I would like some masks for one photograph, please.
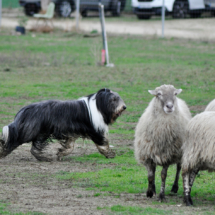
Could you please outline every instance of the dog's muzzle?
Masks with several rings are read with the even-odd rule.
[[[124,104],[123,107],[116,113],[115,114],[118,118],[122,113],[126,108],[127,108]]]

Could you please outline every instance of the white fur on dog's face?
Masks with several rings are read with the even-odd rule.
[[[97,131],[102,131],[100,132],[108,133],[108,125],[114,122],[121,114],[126,108],[125,104],[121,98],[118,94],[118,93],[111,91],[108,89],[102,89],[97,92],[97,93],[89,95],[88,97],[84,97],[80,100],[84,100],[87,105],[88,111],[94,127]]]

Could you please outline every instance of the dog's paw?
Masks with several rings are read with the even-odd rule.
[[[98,149],[98,150],[100,153],[101,154],[105,156],[107,158],[113,158],[117,155],[115,153],[111,148],[110,150],[109,146],[100,146],[96,145]]]
[[[107,151],[101,150],[103,151],[99,150],[99,152],[107,158],[114,158],[116,155],[114,151],[110,149]]]
[[[109,149],[107,153],[104,153],[105,157],[108,158],[115,158],[116,155],[114,151],[110,149]]]

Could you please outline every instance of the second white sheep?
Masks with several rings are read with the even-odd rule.
[[[215,111],[215,99],[211,101],[207,106],[205,110],[206,111]]]

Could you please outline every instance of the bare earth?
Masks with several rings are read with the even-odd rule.
[[[1,201],[11,203],[8,209],[14,212],[41,212],[49,214],[65,214],[84,215],[107,214],[107,210],[97,210],[97,207],[110,207],[114,205],[120,205],[146,207],[156,208],[170,210],[175,214],[195,214],[205,209],[205,210],[209,211],[213,210],[213,206],[199,207],[185,207],[182,203],[182,199],[176,196],[167,196],[167,202],[173,198],[180,204],[176,205],[167,205],[169,204],[156,205],[151,202],[155,200],[146,198],[145,193],[139,194],[121,194],[119,198],[116,198],[112,192],[109,196],[102,195],[96,198],[94,195],[97,191],[87,191],[81,188],[76,188],[72,186],[72,181],[59,181],[52,175],[60,171],[75,172],[96,171],[96,165],[76,162],[71,160],[67,161],[53,162],[39,162],[30,154],[30,144],[24,144],[17,149],[11,154],[5,158],[0,160],[0,177],[1,181],[0,186],[0,197]],[[73,156],[77,156],[97,152],[96,146],[89,144],[85,145],[80,143],[76,145]],[[59,148],[59,144],[53,143],[52,145],[53,149]],[[120,143],[130,146],[131,142]],[[44,176],[42,179],[37,176]],[[104,168],[109,166],[105,164]]]
[[[211,18],[188,19],[183,20],[171,19],[167,19],[165,22],[165,27],[164,34],[166,38],[179,38],[199,40],[208,41],[215,41],[215,17],[209,17]],[[145,37],[161,37],[162,33],[161,20],[137,20],[136,16],[132,15],[128,16],[129,21],[125,21],[126,15],[123,15],[122,20],[120,17],[112,22],[110,18],[106,18],[106,29],[107,33],[111,34],[132,35],[139,35]],[[21,13],[14,10],[3,10],[1,25],[4,28],[9,28],[14,29],[18,24],[18,17]],[[83,19],[80,16],[79,27],[81,31],[90,32],[94,30],[101,32],[101,27],[100,22],[98,17]],[[53,22],[55,28],[61,29],[65,31],[72,31],[76,29],[76,25],[75,14],[72,14],[72,17],[68,19],[54,19]],[[36,25],[36,20],[30,17],[27,23],[27,29],[31,29]]]

